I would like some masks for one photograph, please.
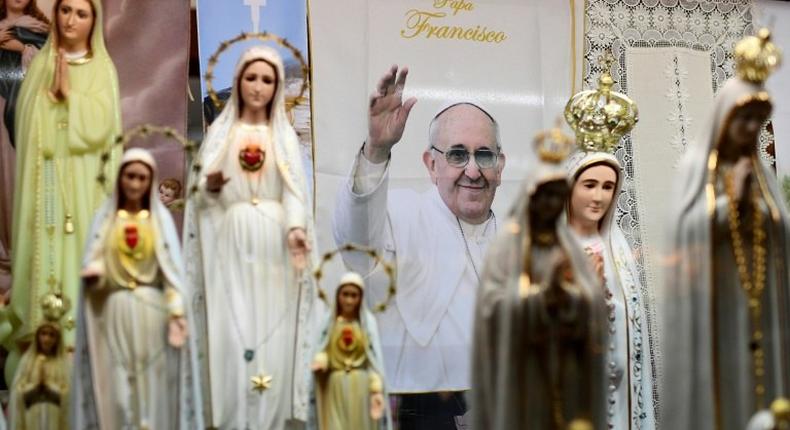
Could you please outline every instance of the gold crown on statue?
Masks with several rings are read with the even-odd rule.
[[[537,133],[533,140],[538,157],[544,162],[556,164],[562,163],[569,154],[574,144],[573,138],[562,131],[560,127],[561,119],[558,118],[557,123],[554,128],[543,130]]]
[[[781,64],[781,51],[775,44],[771,42],[771,32],[766,28],[760,28],[755,36],[748,36],[744,38],[736,44],[734,54],[737,75],[742,79],[757,84],[762,84],[769,76]]]
[[[614,81],[609,72],[610,66],[615,59],[608,53],[600,60],[604,69],[598,81],[598,88],[579,92],[570,98],[565,108],[565,119],[576,135],[576,142],[583,151],[596,151],[613,152],[621,137],[630,131],[638,121],[638,110],[636,105],[627,95],[611,90]]]
[[[70,310],[71,304],[68,298],[60,293],[53,292],[49,292],[40,298],[40,304],[43,317],[47,322],[58,323],[63,316]]]

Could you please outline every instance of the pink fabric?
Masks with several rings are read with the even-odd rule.
[[[104,0],[105,30],[105,40],[118,72],[122,107],[123,128],[127,129],[145,123],[169,126],[186,135],[188,69],[190,34],[190,3],[185,1],[139,0]],[[156,137],[141,142],[131,142],[135,146],[147,147],[153,154],[160,169],[159,178],[177,177],[183,179],[185,159],[182,148],[174,141]]]
[[[123,126],[125,130],[145,123],[173,127],[182,135],[186,135],[187,121],[187,99],[190,34],[190,5],[188,1],[134,0],[104,0],[105,40],[118,72],[121,98]],[[160,137],[153,137],[143,141],[137,139],[130,144],[148,148],[156,159],[160,179],[175,177],[185,184],[185,153],[178,142]],[[173,217],[180,234],[183,217],[182,212],[174,212]]]

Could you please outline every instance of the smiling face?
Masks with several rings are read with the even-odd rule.
[[[245,110],[256,112],[265,110],[267,117],[270,113],[270,104],[274,97],[277,86],[277,75],[274,66],[263,60],[256,60],[246,65],[241,74],[239,80],[239,90],[241,98],[241,106],[240,113],[244,114]]]
[[[505,163],[505,157],[497,147],[496,128],[490,117],[478,108],[468,104],[459,104],[444,111],[435,121],[435,130],[431,134],[431,143],[440,151],[444,152],[452,148],[462,148],[470,153],[469,161],[463,168],[450,165],[444,155],[435,150],[426,150],[423,155],[423,160],[433,181],[437,187],[441,198],[454,215],[468,223],[479,224],[488,218],[496,190],[501,181],[501,173]],[[493,168],[481,169],[471,155],[477,150],[485,148],[498,153],[497,165]]]
[[[89,48],[89,42],[94,23],[95,15],[91,2],[87,0],[60,0],[57,4],[55,11],[56,17],[56,23],[59,41],[62,45],[68,49],[75,50],[81,50]]]
[[[571,215],[570,224],[575,227],[598,228],[599,223],[610,208],[617,185],[617,173],[611,166],[599,164],[588,168],[578,175],[573,187],[570,204]]]

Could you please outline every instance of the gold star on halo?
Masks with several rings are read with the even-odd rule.
[[[251,378],[252,390],[257,391],[260,395],[267,389],[271,387],[272,382],[273,378],[271,375],[266,375],[262,373],[262,374],[255,376]]]

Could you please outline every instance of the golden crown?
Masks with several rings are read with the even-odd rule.
[[[574,144],[574,139],[562,131],[560,124],[561,120],[559,118],[554,128],[543,130],[537,133],[533,140],[538,157],[544,162],[556,164],[562,163],[569,154]]]
[[[64,315],[70,310],[71,306],[70,299],[59,292],[49,292],[40,298],[40,305],[42,310],[42,314],[45,320],[57,324]]]
[[[736,73],[742,79],[757,84],[762,84],[769,76],[781,63],[781,51],[775,44],[771,42],[771,32],[766,28],[762,28],[758,31],[756,36],[748,36],[744,38],[736,44],[734,54],[736,65]]]
[[[611,90],[614,81],[609,71],[613,58],[608,53],[601,61],[605,67],[598,81],[598,88],[579,92],[570,98],[565,108],[565,119],[576,134],[576,142],[583,151],[595,151],[612,152],[622,136],[630,131],[638,121],[638,110],[636,105],[627,95]]]

